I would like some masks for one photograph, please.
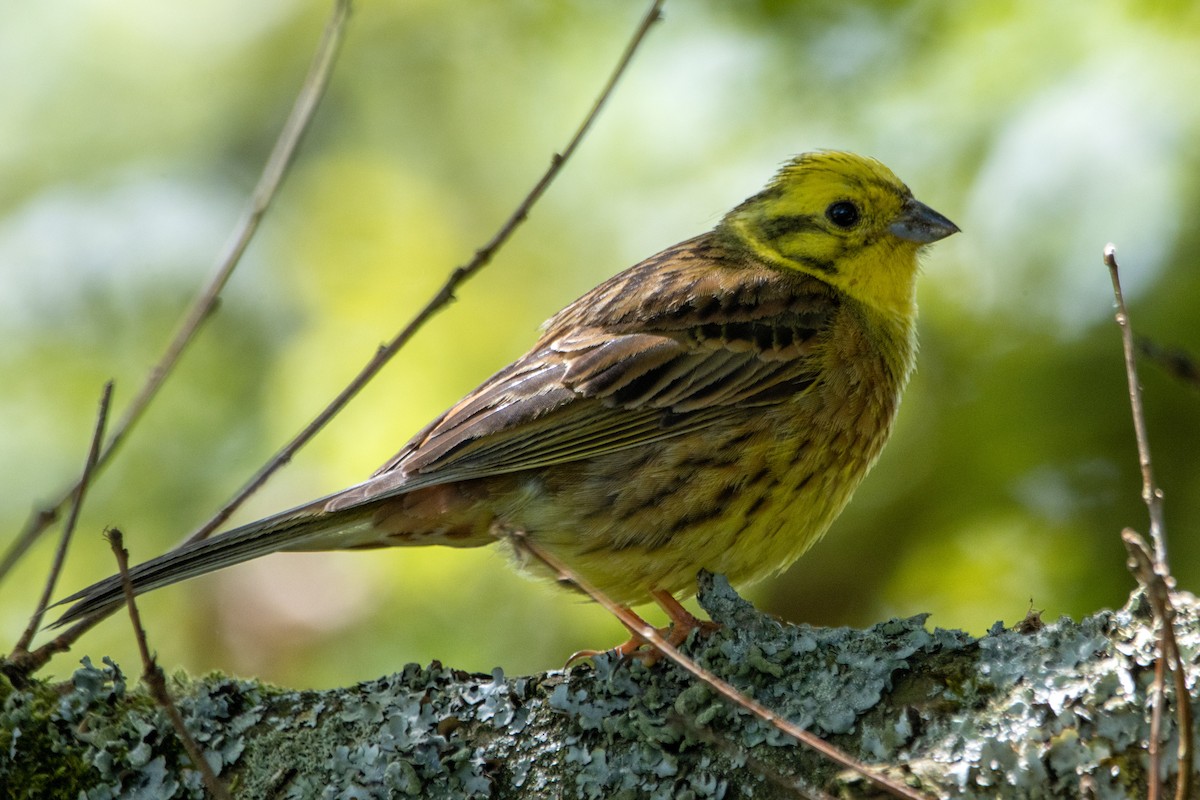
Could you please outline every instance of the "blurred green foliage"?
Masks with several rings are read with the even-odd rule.
[[[889,615],[934,611],[933,624],[977,631],[1036,609],[1075,616],[1122,603],[1131,586],[1117,533],[1146,525],[1103,244],[1117,242],[1136,330],[1158,342],[1199,350],[1200,248],[1200,6],[1190,3],[701,2],[673,0],[594,132],[514,240],[332,425],[238,515],[242,522],[360,481],[429,419],[530,344],[540,321],[607,275],[711,225],[793,153],[826,146],[875,154],[965,231],[929,254],[922,284],[922,357],[891,446],[831,535],[784,576],[750,590],[757,604],[793,620],[863,625]],[[136,561],[159,553],[200,523],[329,399],[506,217],[589,106],[646,4],[573,2],[447,3],[359,1],[332,85],[280,198],[201,338],[121,457],[93,486],[59,594],[113,571],[102,528],[121,526]],[[10,7],[0,37],[0,407],[0,546],[7,546],[32,508],[64,488],[81,467],[102,381],[116,378],[118,411],[137,389],[220,250],[296,92],[328,9],[326,2],[69,2]],[[599,609],[513,575],[497,552],[425,550],[275,557],[147,596],[142,608],[162,662],[196,671],[217,667],[299,686],[348,684],[418,660],[516,672],[556,667],[572,650],[618,642],[622,631]],[[1184,588],[1200,585],[1199,393],[1142,364],[1157,473],[1165,492],[1174,566]],[[0,588],[0,631],[10,644],[25,624],[54,547],[48,536]],[[63,676],[83,653],[137,663],[126,619],[115,616],[49,668]]]

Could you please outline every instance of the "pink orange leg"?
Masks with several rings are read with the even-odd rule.
[[[700,620],[683,607],[670,593],[662,590],[654,590],[651,594],[656,603],[670,617],[671,623],[665,634],[667,641],[677,647],[684,642],[693,630],[698,630],[702,633],[709,633],[721,627],[716,622]]]
[[[656,629],[658,633],[672,645],[677,647],[684,642],[693,630],[700,630],[703,634],[719,628],[718,623],[699,620],[685,608],[668,592],[661,590],[653,590],[650,595],[668,616],[671,622],[667,627]],[[639,658],[647,666],[654,664],[661,658],[661,654],[655,648],[644,652],[641,648],[648,644],[637,631],[630,628],[631,638],[626,642],[608,651],[590,650],[582,650],[572,654],[565,664],[566,668],[578,660],[595,656],[605,652],[625,658]],[[622,607],[640,621],[642,620],[627,607]]]

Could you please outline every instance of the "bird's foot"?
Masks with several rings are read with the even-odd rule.
[[[666,613],[671,621],[668,626],[654,630],[673,647],[679,647],[693,631],[698,630],[702,634],[708,634],[720,628],[719,623],[707,620],[700,620],[685,608],[667,591],[656,590],[651,593],[653,599]],[[631,638],[623,644],[609,650],[580,650],[571,655],[563,668],[568,668],[577,661],[605,654],[627,660],[637,659],[649,668],[662,658],[662,652],[655,647],[634,628],[630,628]],[[627,608],[632,617],[649,626]]]

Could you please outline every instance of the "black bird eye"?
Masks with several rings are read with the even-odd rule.
[[[844,229],[852,228],[861,219],[861,213],[858,207],[851,201],[838,201],[831,204],[826,210],[825,215],[834,225]]]

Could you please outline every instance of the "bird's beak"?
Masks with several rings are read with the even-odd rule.
[[[928,244],[950,236],[960,230],[952,221],[914,198],[909,198],[899,216],[889,227],[890,232],[899,238],[920,244]]]

